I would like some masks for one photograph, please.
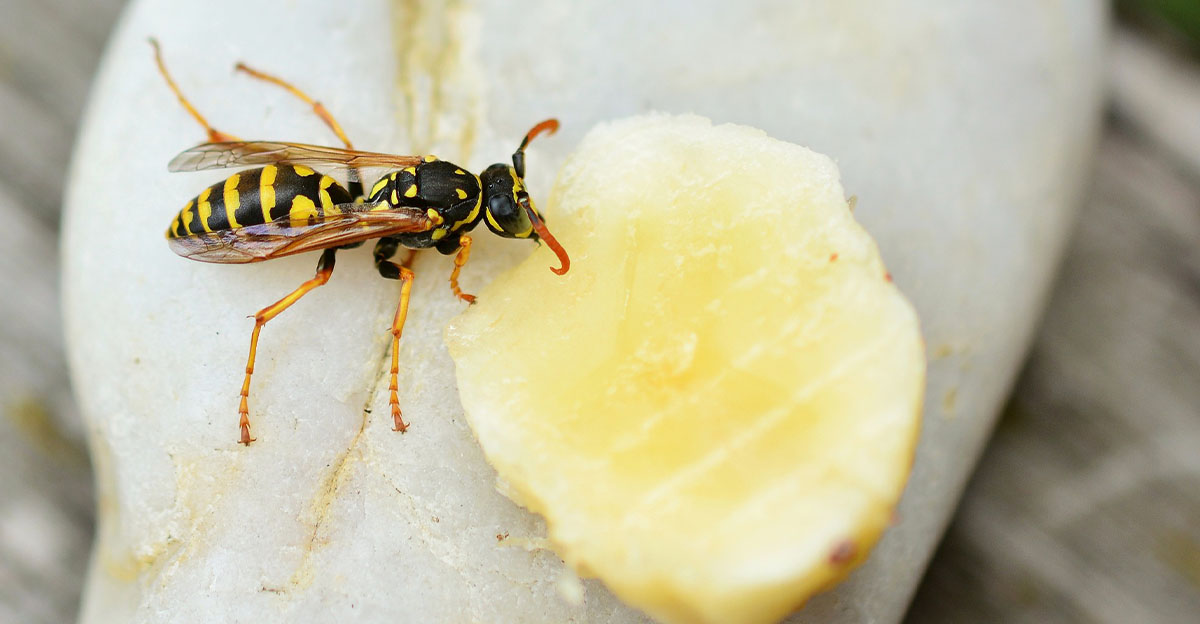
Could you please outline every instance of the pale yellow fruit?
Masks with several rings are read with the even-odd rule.
[[[783,617],[860,561],[888,524],[910,467],[918,431],[925,367],[922,341],[913,309],[890,281],[872,239],[853,219],[832,160],[807,149],[768,138],[761,131],[691,117],[649,116],[594,129],[562,169],[548,205],[549,224],[574,260],[570,273],[560,278],[547,269],[557,263],[545,248],[492,283],[447,332],[463,404],[487,457],[519,503],[544,516],[556,551],[583,574],[598,576],[624,601],[668,622],[770,622]]]

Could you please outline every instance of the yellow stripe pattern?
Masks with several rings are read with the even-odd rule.
[[[223,192],[223,198],[227,218],[230,228],[237,228],[241,227],[235,217],[235,213],[240,205],[239,196],[237,189],[240,179],[240,174],[234,174],[225,181]]]
[[[211,189],[211,187],[202,192],[201,199],[197,208],[197,215],[204,231],[207,232],[212,232],[208,221],[211,216],[211,205],[208,199]]]
[[[274,185],[277,173],[277,167],[273,165],[269,165],[264,167],[261,173],[259,194],[263,218],[263,223],[271,223],[271,218],[270,212],[274,208],[276,200]]]
[[[481,208],[482,196],[482,192],[476,196],[476,202],[470,213],[462,220],[456,222],[452,225],[451,230],[456,230],[466,224],[474,221],[477,217]],[[492,220],[489,212],[489,220]]]
[[[310,222],[310,219],[315,220],[318,216],[315,204],[309,198],[302,195],[297,195],[293,200],[289,212],[289,218],[293,227],[298,227],[306,225]]]
[[[192,233],[189,225],[192,218],[193,201],[189,201],[185,206],[178,217],[182,224],[185,232],[190,235]],[[206,188],[206,194],[208,191]],[[206,195],[202,195],[203,198]]]
[[[328,190],[335,182],[333,178],[323,175],[320,180],[319,185],[319,195],[323,211],[325,216],[339,215],[341,212],[335,205]]]
[[[500,231],[504,231],[500,225],[494,218],[490,210],[485,213],[485,217],[491,226],[496,230]]]
[[[197,215],[211,215],[211,206],[209,200],[212,191],[211,187],[207,188],[199,195],[195,209]],[[184,221],[185,228],[189,234],[194,234],[190,227],[193,216],[192,211],[189,209],[187,215]],[[202,219],[203,229],[207,229],[207,223]],[[189,202],[189,208],[191,208],[191,202]]]
[[[378,194],[386,187],[389,182],[389,177],[384,177],[375,183],[371,190],[370,196],[373,197]]]

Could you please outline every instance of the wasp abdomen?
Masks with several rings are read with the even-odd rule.
[[[314,222],[337,210],[336,205],[354,201],[347,190],[330,177],[319,173],[305,166],[281,164],[241,172],[210,186],[186,204],[172,222],[166,234],[168,238],[179,238],[211,232],[218,232],[287,219],[298,225]]]

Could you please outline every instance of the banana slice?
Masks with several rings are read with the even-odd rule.
[[[551,227],[574,261],[563,278],[546,269],[558,264],[545,248],[491,284],[447,332],[464,408],[484,451],[514,499],[545,518],[556,551],[582,574],[600,577],[621,599],[666,622],[772,622],[785,616],[861,562],[888,524],[909,472],[918,431],[926,365],[915,311],[891,282],[872,239],[853,219],[831,159],[739,125],[713,126],[702,117],[655,116],[630,119],[595,129],[565,164],[551,196]]]

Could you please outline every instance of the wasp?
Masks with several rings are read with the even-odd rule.
[[[167,228],[166,237],[171,250],[182,257],[203,262],[237,264],[258,262],[305,252],[321,251],[315,275],[278,301],[256,312],[239,404],[239,444],[251,444],[248,399],[261,328],[309,292],[328,282],[333,272],[336,252],[378,238],[374,248],[375,266],[382,277],[402,281],[400,297],[391,328],[390,406],[396,432],[406,431],[398,399],[399,342],[407,314],[414,274],[410,267],[415,250],[431,248],[455,257],[449,280],[454,295],[470,304],[476,297],[461,291],[457,279],[471,252],[471,231],[482,221],[496,236],[544,242],[556,255],[561,265],[550,269],[561,276],[570,269],[570,257],[547,228],[525,187],[525,148],[538,134],[556,132],[559,123],[551,118],[532,127],[512,156],[512,165],[496,163],[476,175],[452,163],[429,156],[394,155],[356,150],[340,125],[322,104],[282,79],[238,63],[235,70],[278,86],[305,102],[344,145],[340,148],[278,141],[247,141],[214,129],[184,95],[166,68],[158,41],[151,39],[158,71],[187,113],[206,129],[208,141],[180,153],[167,166],[173,172],[236,168],[244,169],[207,188],[186,203]],[[383,167],[387,172],[366,190],[359,170]],[[328,168],[346,172],[346,185],[313,168]],[[404,262],[391,261],[401,246],[410,250]]]

